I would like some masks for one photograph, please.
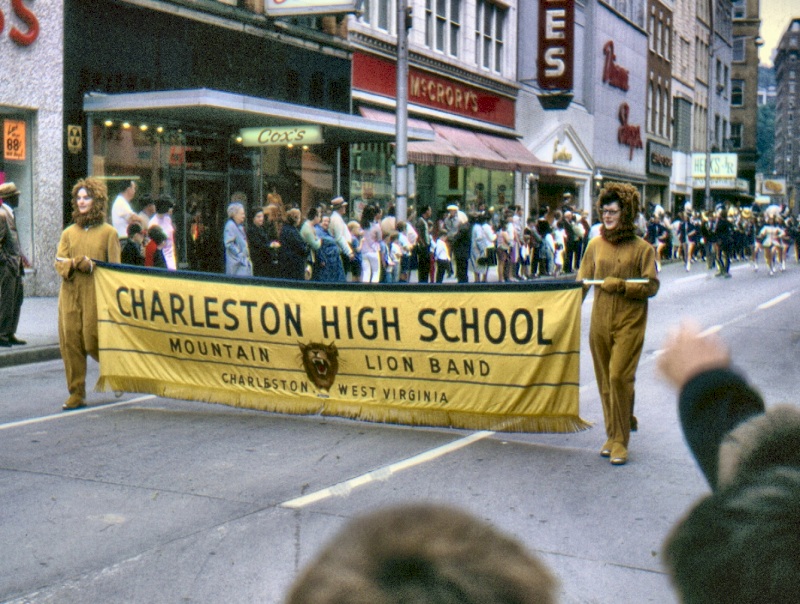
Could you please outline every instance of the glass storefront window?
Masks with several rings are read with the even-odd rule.
[[[393,203],[394,189],[392,178],[393,159],[391,146],[387,143],[365,143],[351,145],[351,183],[350,192],[352,199],[352,209],[354,217],[360,216],[361,211],[366,204],[377,204],[384,212]]]
[[[491,207],[507,207],[515,204],[515,175],[514,171],[491,170],[481,167],[414,164],[415,182],[408,188],[416,194],[408,200],[409,214],[412,207],[428,204],[436,215],[443,213],[447,205],[455,203],[468,213],[476,211],[482,203],[487,210]],[[394,195],[392,146],[386,143],[351,144],[351,169],[350,173],[351,215],[358,217],[365,204],[375,203],[384,211],[393,203]]]
[[[30,262],[35,264],[33,245],[33,212],[32,203],[33,195],[32,158],[33,150],[31,145],[33,126],[33,113],[0,108],[0,130],[3,136],[3,151],[0,155],[0,184],[7,182],[14,182],[20,192],[19,204],[14,214],[22,252]]]

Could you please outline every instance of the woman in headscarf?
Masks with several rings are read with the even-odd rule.
[[[627,463],[630,432],[638,423],[633,415],[635,375],[643,345],[647,320],[648,299],[656,294],[659,288],[657,276],[654,247],[636,235],[634,221],[639,211],[639,193],[632,185],[621,183],[610,183],[605,186],[598,199],[597,208],[602,221],[601,236],[590,240],[579,270],[578,278],[582,280],[598,280],[602,282],[595,290],[589,339],[596,377],[603,408],[607,439],[600,452],[601,456],[609,457],[612,464],[621,465]],[[584,284],[584,294],[590,285]]]
[[[116,230],[106,220],[108,197],[106,185],[99,179],[87,178],[78,181],[72,190],[72,224],[63,231],[58,245],[55,267],[62,279],[59,297],[59,339],[69,396],[61,409],[70,410],[85,407],[85,383],[88,354],[97,361],[99,353],[98,345],[97,312],[93,271],[95,261],[119,263],[121,255],[119,240]]]

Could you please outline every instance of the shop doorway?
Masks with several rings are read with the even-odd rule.
[[[185,170],[171,174],[171,186],[176,203],[173,215],[181,268],[198,271],[218,273],[224,272],[224,251],[222,235],[226,218],[227,182],[225,173],[203,172]]]

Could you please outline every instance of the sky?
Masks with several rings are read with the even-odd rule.
[[[765,42],[760,49],[759,58],[762,65],[772,65],[772,56],[784,32],[793,18],[800,18],[800,0],[760,0],[761,35]]]

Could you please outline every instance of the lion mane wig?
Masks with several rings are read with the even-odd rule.
[[[636,238],[636,230],[634,222],[640,210],[638,189],[628,183],[610,182],[605,185],[598,198],[597,205],[598,215],[603,216],[600,212],[602,206],[615,202],[619,203],[621,210],[619,227],[608,232],[603,225],[601,229],[601,234],[604,239],[614,244]]]
[[[102,224],[106,218],[106,209],[108,205],[108,193],[106,185],[103,181],[93,177],[88,177],[78,181],[74,186],[72,190],[72,209],[73,207],[72,219],[74,223],[83,228]],[[80,213],[76,202],[78,193],[81,188],[85,188],[88,194],[93,200],[92,206],[89,211],[85,214]]]

